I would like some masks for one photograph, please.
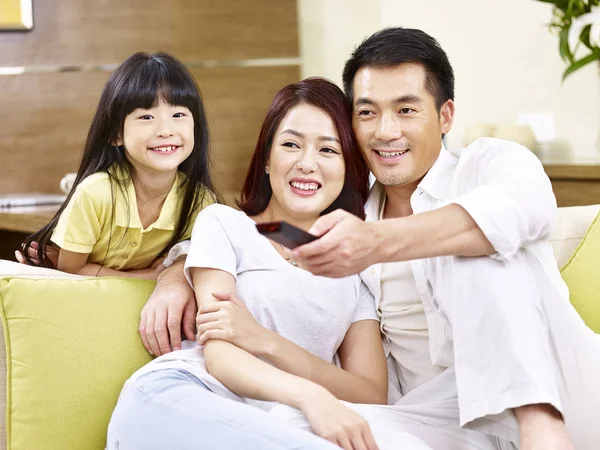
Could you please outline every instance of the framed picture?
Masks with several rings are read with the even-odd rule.
[[[32,0],[0,0],[0,31],[14,30],[18,31],[31,30],[33,26]]]

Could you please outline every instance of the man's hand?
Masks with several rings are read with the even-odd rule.
[[[343,210],[337,210],[329,214],[320,217],[309,231],[312,235],[323,236],[317,240],[294,249],[292,253],[292,258],[300,263],[305,268],[314,274],[337,278],[359,273],[371,265],[377,262],[377,252],[378,236],[373,225],[365,222],[353,215]]]
[[[185,278],[183,271],[184,261],[178,261],[160,274],[154,291],[141,312],[139,330],[141,338],[145,347],[152,355],[158,356],[181,348],[182,335],[181,337],[182,328],[185,338],[195,340],[195,320],[197,309],[194,292]]]

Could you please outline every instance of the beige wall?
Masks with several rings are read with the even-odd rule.
[[[420,28],[437,38],[449,55],[456,73],[456,92],[457,114],[454,128],[448,137],[449,147],[460,147],[465,126],[478,122],[509,123],[516,122],[518,113],[551,112],[555,118],[557,141],[553,150],[546,153],[580,161],[598,157],[595,143],[600,127],[600,78],[592,65],[573,75],[562,86],[560,79],[564,66],[558,54],[556,36],[550,34],[545,25],[550,17],[550,6],[533,0],[478,1],[474,0],[424,0],[417,2],[405,0],[380,0],[367,2],[352,0],[298,0],[301,53],[304,59],[303,76],[324,75],[339,83],[344,60],[361,40],[370,33],[385,26],[398,25]]]

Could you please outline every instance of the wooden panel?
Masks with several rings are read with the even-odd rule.
[[[0,33],[0,66],[108,64],[120,62],[138,50],[163,50],[172,53],[183,61],[286,57],[298,57],[296,0],[228,0],[224,1],[204,0],[41,0],[34,3],[34,29],[27,33]]]
[[[556,196],[558,205],[559,207],[570,206],[579,206],[595,204],[600,204],[600,180],[596,181],[592,180],[551,180],[554,192]]]
[[[29,192],[58,192],[59,179],[67,172],[75,171],[78,165],[88,128],[108,72],[47,73],[0,76],[0,85],[2,137],[0,141],[0,193]],[[299,66],[282,67],[248,67],[197,69],[191,71],[197,79],[207,107],[212,136],[212,156],[217,187],[224,191],[236,191],[241,188],[249,160],[257,138],[260,125],[274,94],[284,85],[299,80]]]
[[[596,165],[585,165],[545,164],[544,168],[551,180],[553,188],[557,201],[559,207],[568,206],[580,206],[600,203],[600,166]]]

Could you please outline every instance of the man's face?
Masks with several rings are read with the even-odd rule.
[[[441,135],[449,132],[452,124],[454,109],[453,101],[449,100],[443,105],[438,114],[434,96],[425,88],[426,72],[421,64],[407,63],[389,68],[363,68],[358,71],[353,81],[353,126],[361,152],[379,182],[386,186],[417,185],[436,161],[441,148]]]

